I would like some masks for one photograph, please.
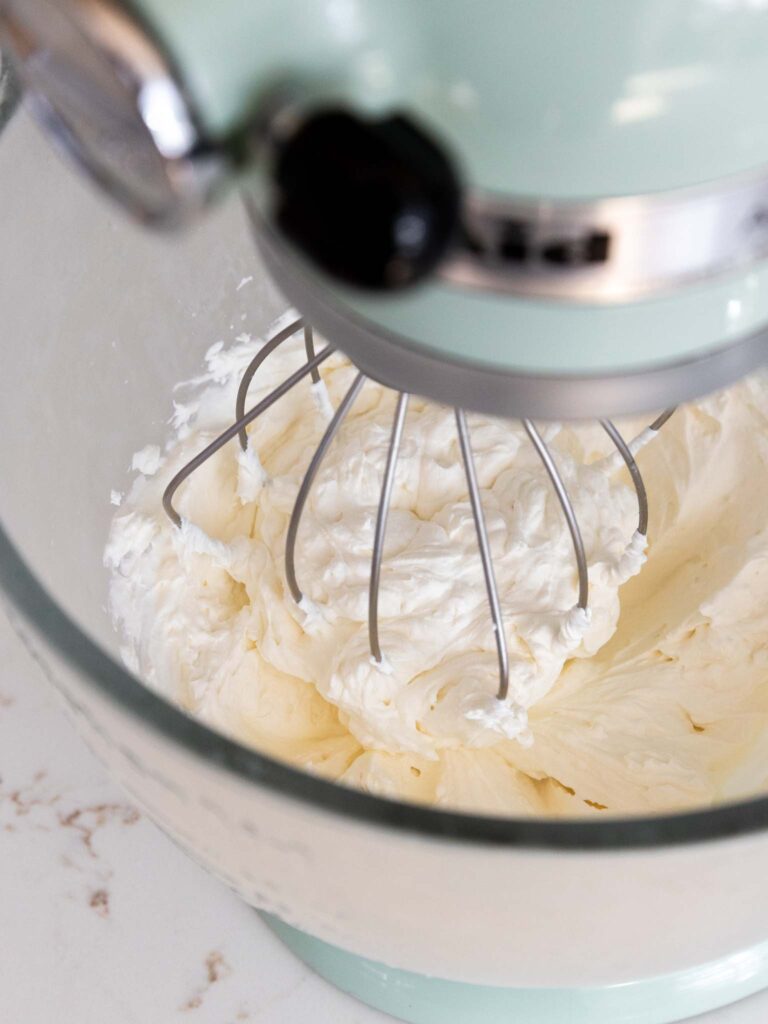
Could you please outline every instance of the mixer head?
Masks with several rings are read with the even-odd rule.
[[[240,183],[266,263],[291,301],[365,373],[391,386],[463,408],[512,417],[590,418],[662,408],[730,382],[768,358],[768,124],[762,100],[768,77],[768,16],[760,4],[646,0],[629,5],[597,0],[586,7],[556,0],[543,11],[538,1],[379,0],[169,3],[165,0],[3,0],[0,29],[40,118],[108,190],[145,221],[169,225],[188,220],[231,180]]]

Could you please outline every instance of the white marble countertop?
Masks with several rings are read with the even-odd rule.
[[[2,1020],[22,1024],[272,1024],[384,1024],[390,1019],[363,1007],[321,981],[283,949],[245,904],[196,866],[130,804],[78,738],[38,670],[0,613],[0,1000]],[[768,993],[698,1019],[696,1024],[761,1024],[768,1019]]]

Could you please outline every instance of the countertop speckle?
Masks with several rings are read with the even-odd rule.
[[[384,1024],[389,1019],[360,1005],[317,978],[280,945],[250,908],[192,862],[132,806],[80,740],[50,688],[0,612],[0,1000],[2,1020],[30,1024],[205,1024],[326,1024]]]
[[[257,1024],[385,1024],[389,1020],[334,990],[286,952],[249,907],[193,863],[132,806],[79,739],[39,671],[0,613],[0,924],[3,950],[0,960],[0,990],[4,1020],[38,1024]],[[695,1024],[761,1024],[768,1019],[768,993],[698,1019]]]

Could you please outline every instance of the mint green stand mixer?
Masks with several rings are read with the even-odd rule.
[[[216,4],[195,0],[0,0],[0,28],[36,114],[63,148],[141,221],[169,228],[192,221],[219,193],[236,184],[241,188],[265,262],[302,317],[345,352],[365,374],[405,394],[412,392],[456,406],[459,432],[464,409],[523,419],[536,445],[534,418],[599,418],[665,408],[733,381],[768,360],[768,131],[764,99],[768,76],[768,10],[763,4],[720,0],[479,0],[222,0]],[[426,977],[371,963],[272,920],[275,932],[317,971],[360,998],[414,1024],[524,1020],[573,1024],[623,1021],[653,1024],[685,1018],[768,985],[766,950],[753,951],[760,968],[747,977],[725,963],[602,989],[494,988]],[[474,508],[494,624],[498,627],[492,567],[483,546],[482,509]],[[471,492],[471,449],[464,421],[463,450]],[[581,580],[578,525],[569,521]],[[500,646],[500,700],[504,695],[504,651]],[[399,432],[395,423],[391,451],[395,465]],[[637,482],[642,534],[644,492]]]

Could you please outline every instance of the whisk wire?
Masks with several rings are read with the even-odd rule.
[[[304,325],[304,337],[305,349],[308,361],[312,360],[315,354],[313,329],[311,325],[305,322]],[[311,371],[311,379],[313,384],[318,384],[321,380],[320,371],[316,368]]]
[[[677,407],[671,407],[660,414],[653,422],[650,426],[649,429],[657,433],[667,422],[675,412]]]
[[[607,419],[601,419],[600,424],[608,435],[619,452],[630,474],[637,497],[639,514],[637,531],[644,537],[647,535],[648,525],[648,501],[646,488],[638,465],[629,446],[613,422]]]
[[[299,489],[288,526],[285,554],[285,568],[287,581],[294,600],[299,604],[304,596],[297,582],[295,566],[295,547],[302,514],[312,485],[326,453],[367,378],[360,372],[356,376],[329,423],[307,469]]]
[[[469,493],[471,507],[476,530],[483,572],[491,613],[499,667],[499,687],[496,698],[501,702],[507,698],[509,684],[509,664],[506,638],[487,529],[465,413],[461,408],[455,408],[455,416],[459,441]]]
[[[397,462],[408,405],[409,395],[402,391],[398,397],[391,433],[376,522],[371,567],[368,616],[369,644],[372,657],[378,663],[382,663],[382,652],[380,647],[378,625],[378,607],[381,567],[387,521],[396,471]]]
[[[244,372],[239,385],[236,400],[235,420],[240,421],[244,416],[248,390],[257,370],[272,352],[301,329],[304,323],[303,319],[297,319],[264,344],[252,360]],[[244,426],[238,430],[241,449],[246,452],[248,444],[248,439],[246,430]],[[314,353],[308,346],[307,351],[309,363],[314,357]],[[314,381],[318,369],[314,366],[310,372]]]
[[[228,442],[243,432],[247,426],[273,405],[314,369],[318,367],[334,352],[334,347],[329,345],[319,353],[309,362],[304,364],[292,374],[260,402],[217,437],[175,475],[165,489],[162,500],[164,510],[175,526],[181,527],[181,517],[174,507],[173,500],[176,492],[181,484],[194,472]]]
[[[523,419],[523,425],[531,441],[539,455],[555,491],[565,517],[571,537],[577,564],[578,576],[578,607],[586,611],[588,604],[588,576],[586,556],[582,536],[574,508],[561,475],[547,446],[535,425],[530,419]]]

